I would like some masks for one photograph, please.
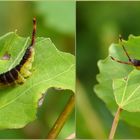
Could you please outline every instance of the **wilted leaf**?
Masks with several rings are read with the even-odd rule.
[[[4,88],[0,88],[0,129],[11,128],[19,128],[25,126],[28,122],[33,121],[36,117],[37,110],[38,106],[38,101],[41,96],[48,88],[53,87],[72,90],[74,93],[75,87],[75,61],[74,57],[70,54],[62,52],[56,49],[54,45],[50,39],[41,37],[36,39],[35,50],[35,59],[33,63],[32,71],[32,75],[28,78],[24,84],[20,85],[11,86]],[[24,38],[20,37],[12,32],[7,34],[0,38],[0,57],[2,57],[6,50],[11,56],[10,60],[0,60],[0,73],[2,73],[13,67],[19,63],[24,53],[30,42],[28,38]]]

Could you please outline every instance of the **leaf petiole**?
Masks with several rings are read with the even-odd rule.
[[[118,107],[117,111],[114,118],[111,129],[109,136],[109,140],[115,139],[114,138],[114,134],[115,136],[116,129],[118,125],[119,119],[120,114],[122,110],[122,108]]]

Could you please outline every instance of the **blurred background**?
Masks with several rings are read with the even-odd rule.
[[[70,2],[58,1],[60,2],[54,1],[32,1],[28,2],[24,1],[20,2],[16,1],[1,1],[0,4],[0,36],[1,36],[9,32],[17,30],[18,35],[26,37],[31,36],[32,30],[32,20],[34,16],[37,18],[37,37],[43,37],[50,38],[59,50],[73,54],[74,54],[75,50],[75,2],[69,1]],[[51,88],[47,92],[44,102],[42,106],[38,108],[38,119],[21,129],[5,130],[0,131],[0,138],[26,139],[26,138],[30,139],[37,138],[46,138],[49,131],[60,114],[63,110],[70,97],[73,93],[67,90],[61,91]],[[63,139],[67,137],[75,131],[75,115],[74,110],[69,119],[66,123],[59,135],[58,138]]]
[[[86,2],[78,1],[76,4],[76,38],[77,44],[76,42],[77,72],[77,87],[76,85],[77,92],[76,115],[76,128],[77,138],[95,139],[96,138],[108,138],[109,132],[113,121],[113,117],[102,100],[97,97],[93,90],[94,85],[97,84],[96,78],[96,74],[99,73],[97,65],[97,61],[100,59],[104,59],[108,54],[108,50],[109,46],[113,43],[117,43],[119,34],[121,34],[125,40],[131,34],[136,35],[140,35],[140,2],[136,2],[129,1],[125,2],[113,1],[115,2],[96,1],[92,1]],[[140,138],[140,128],[134,127],[120,120],[118,127],[115,137],[128,139],[135,138]]]

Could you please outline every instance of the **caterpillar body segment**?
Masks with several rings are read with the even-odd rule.
[[[35,52],[34,47],[35,41],[36,25],[36,18],[34,18],[33,21],[33,29],[31,43],[27,48],[24,55],[23,56],[20,62],[20,63],[10,70],[4,73],[0,74],[0,85],[6,85],[17,84],[21,84],[25,82],[26,81],[26,77],[27,79],[31,74],[32,62],[33,64]]]

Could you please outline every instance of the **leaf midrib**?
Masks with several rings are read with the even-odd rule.
[[[13,64],[12,62],[8,69],[8,71],[12,69],[14,65],[20,57],[23,52],[24,52],[25,48],[28,43],[29,39],[29,36],[26,40],[26,41],[23,47],[22,48],[22,49],[19,53],[18,55],[13,62]]]
[[[125,106],[130,102],[128,102],[139,88],[140,88],[140,83],[137,87],[136,89],[135,87],[135,89],[126,99],[125,101],[124,99],[126,92],[128,84],[129,78],[130,80],[130,75],[129,75],[126,82],[125,81],[125,86],[122,98],[120,105],[121,107]]]
[[[135,93],[140,87],[140,85],[130,94],[132,95],[129,95],[127,99],[124,101],[123,106],[125,106],[129,103],[131,102],[128,102],[132,97]],[[132,101],[133,101],[133,100],[132,99]]]

